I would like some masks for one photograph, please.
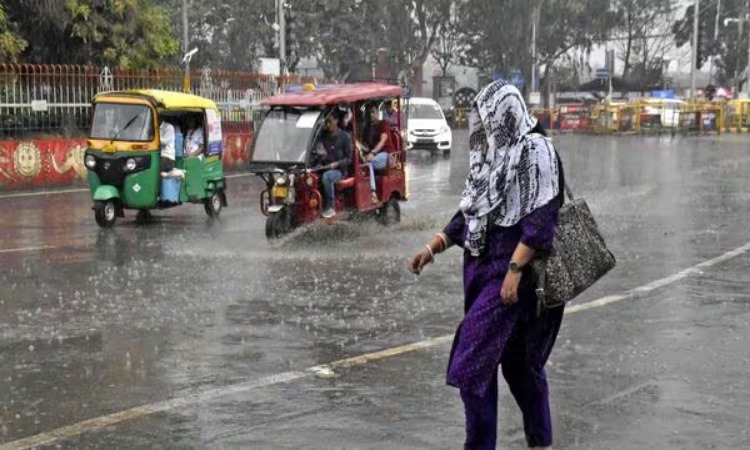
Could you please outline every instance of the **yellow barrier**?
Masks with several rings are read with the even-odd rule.
[[[737,99],[727,102],[724,108],[725,122],[725,127],[727,131],[737,133],[747,132],[750,131],[750,99]]]
[[[668,131],[723,132],[725,114],[723,104],[716,102],[694,102],[690,103],[674,100],[641,99],[630,103],[619,102],[596,105],[591,108],[591,120],[593,124],[593,132],[601,134],[626,133],[657,133]],[[750,113],[750,101],[745,109],[741,110]]]
[[[680,131],[695,132],[716,132],[721,133],[724,128],[724,116],[725,107],[719,102],[692,102],[687,104],[681,113],[680,120]]]

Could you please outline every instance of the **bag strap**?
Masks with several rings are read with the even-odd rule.
[[[536,282],[537,286],[535,290],[537,300],[536,317],[540,317],[542,306],[544,302],[546,278],[547,262],[547,258],[541,258],[539,261],[538,270],[535,270],[536,274]]]
[[[572,191],[566,181],[563,164],[559,154],[555,148],[555,153],[557,158],[558,168],[558,185],[562,187],[559,192],[558,197],[561,207],[565,202],[566,194],[570,201],[574,201],[575,199]]]

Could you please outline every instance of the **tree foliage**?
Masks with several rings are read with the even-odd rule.
[[[443,32],[439,34],[430,54],[440,67],[442,76],[447,76],[450,66],[458,62],[460,54],[465,51],[464,44],[461,39],[461,25],[457,17],[452,16],[443,27]]]
[[[462,28],[464,34],[463,41],[466,51],[462,52],[461,61],[466,64],[501,72],[522,71],[526,80],[530,80],[533,17],[538,13],[537,42],[537,63],[542,71],[546,73],[570,51],[591,49],[594,44],[602,40],[614,22],[609,0],[557,0],[553,1],[531,0],[462,0],[458,6],[459,16],[465,24]],[[488,12],[500,10],[503,14],[492,14]]]
[[[736,22],[730,22],[724,25],[725,19],[733,19],[742,16],[745,5],[745,0],[722,0],[719,21],[718,33],[716,33],[716,2],[701,8],[699,12],[699,27],[707,38],[701,52],[701,64],[711,59],[716,69],[716,80],[719,84],[726,85],[734,84],[737,89],[741,89],[747,78],[745,71],[748,61],[748,24],[745,23],[743,34],[739,35],[739,28]],[[694,7],[690,6],[686,10],[683,16],[675,22],[672,28],[676,44],[680,47],[691,44],[693,29]],[[712,39],[718,34],[718,40]]]
[[[9,19],[16,23],[19,35],[28,40],[28,46],[20,56],[26,62],[61,64],[106,64],[126,68],[148,68],[161,65],[165,58],[178,54],[179,42],[172,33],[168,8],[151,0],[5,0],[6,11]]]
[[[15,24],[9,22],[5,10],[4,6],[0,3],[0,62],[17,62],[19,56],[27,46],[28,42],[15,33]]]
[[[668,63],[667,57],[675,47],[674,41],[670,34],[670,28],[676,17],[678,5],[675,0],[616,0],[613,5],[615,13],[618,36],[622,38],[615,46],[618,56],[623,65],[622,77],[633,85],[652,86],[661,83]]]

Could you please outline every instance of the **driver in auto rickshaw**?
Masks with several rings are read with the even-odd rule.
[[[315,153],[313,157],[313,165],[318,170],[324,171],[321,178],[325,193],[324,199],[325,207],[321,215],[325,218],[335,217],[335,183],[340,181],[346,177],[351,163],[351,141],[349,135],[338,126],[341,119],[335,111],[331,111],[325,121],[326,128],[315,147]]]

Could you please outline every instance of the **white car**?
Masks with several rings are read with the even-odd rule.
[[[409,98],[407,125],[408,130],[407,137],[407,148],[410,150],[428,150],[434,152],[442,151],[444,153],[449,153],[452,146],[452,131],[448,124],[440,106],[437,102],[429,98]]]
[[[641,127],[650,127],[677,128],[680,124],[681,111],[687,106],[686,102],[674,99],[647,99],[642,101],[641,118]]]

